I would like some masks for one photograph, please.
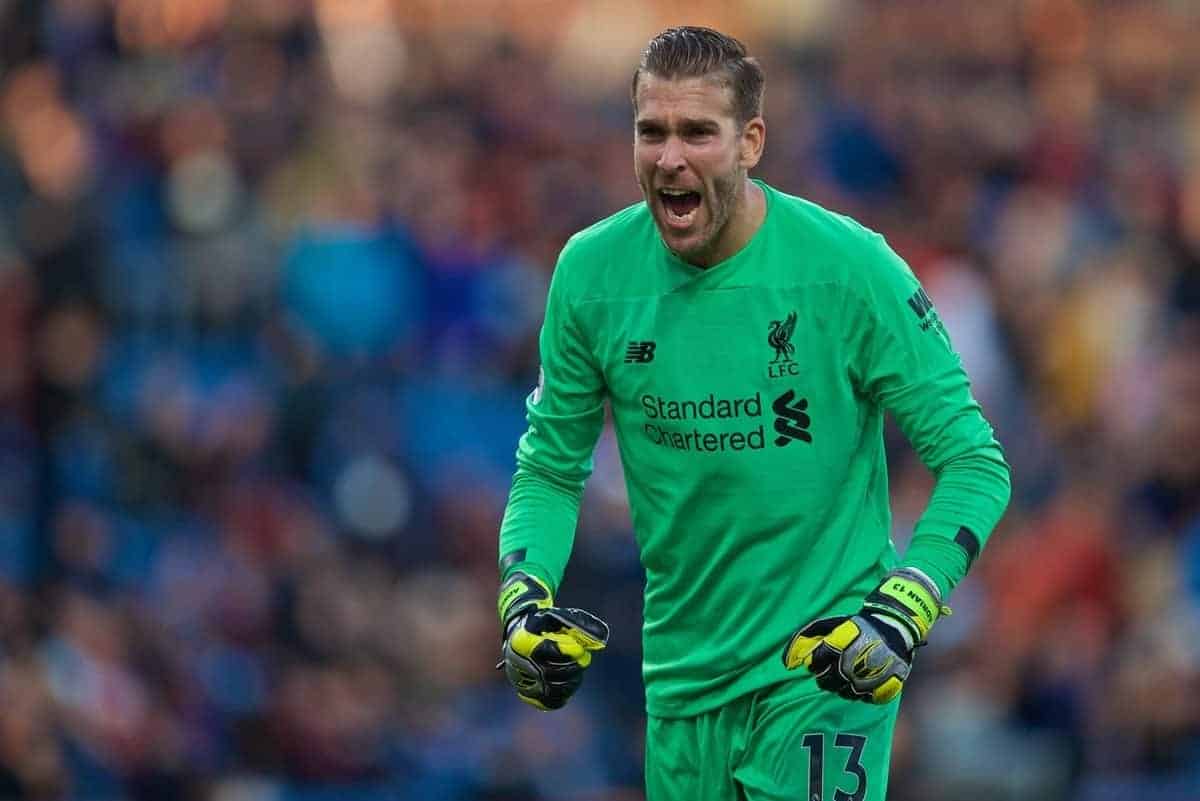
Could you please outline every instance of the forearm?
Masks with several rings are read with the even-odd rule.
[[[903,560],[904,565],[919,568],[934,580],[945,599],[966,574],[984,546],[1007,506],[1010,495],[1010,473],[999,446],[994,442],[944,464],[936,473],[936,483],[925,512],[916,525],[913,538]]]
[[[545,470],[523,466],[518,468],[513,480],[499,535],[499,553],[501,582],[517,569],[536,575],[556,591],[560,582],[572,548],[583,489],[583,481],[564,478]]]

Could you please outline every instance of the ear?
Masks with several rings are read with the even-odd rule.
[[[747,121],[743,127],[740,138],[739,147],[739,165],[746,170],[755,167],[761,158],[765,144],[765,120],[760,116]]]

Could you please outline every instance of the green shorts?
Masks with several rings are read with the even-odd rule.
[[[739,698],[719,708],[691,718],[648,718],[646,752],[646,801],[885,801],[892,739],[899,703],[880,706],[848,701],[830,693],[818,691],[814,681],[803,679],[780,683]]]

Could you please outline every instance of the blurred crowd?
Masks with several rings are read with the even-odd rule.
[[[746,39],[766,66],[768,145],[759,176],[880,229],[913,267],[934,299],[1014,468],[1014,503],[921,660],[902,708],[891,781],[894,801],[1101,801],[1200,798],[1200,47],[1200,4],[1062,0],[701,3],[685,21],[607,2],[519,0],[3,0],[0,24],[0,799],[285,801],[319,799],[636,801],[640,796],[643,712],[639,670],[640,577],[612,432],[602,438],[562,596],[609,619],[614,639],[571,706],[547,716],[520,705],[496,671],[496,534],[537,363],[536,341],[545,289],[558,250],[572,232],[636,200],[627,84],[639,47],[667,23],[713,22]],[[929,475],[892,430],[895,538],[902,547],[932,485]]]

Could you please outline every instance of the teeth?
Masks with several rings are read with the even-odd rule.
[[[691,190],[680,189],[672,188],[666,188],[659,190],[664,194],[671,196],[682,196],[690,193]]]

